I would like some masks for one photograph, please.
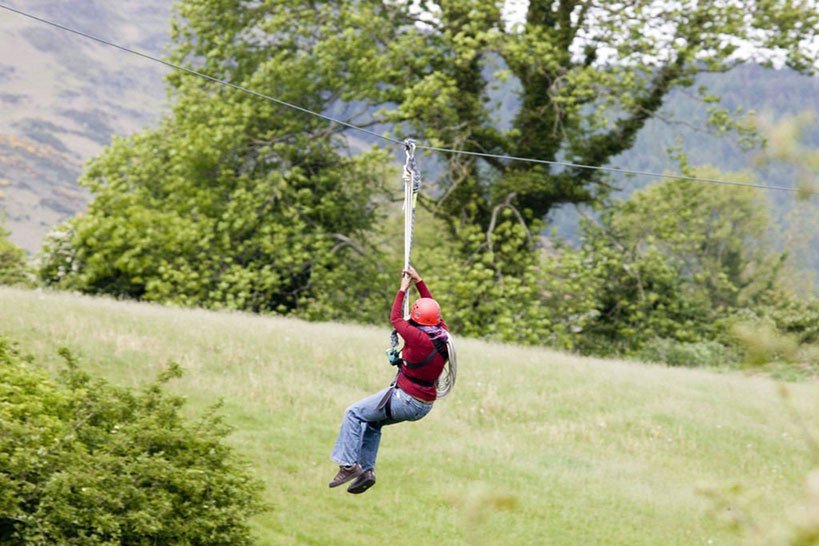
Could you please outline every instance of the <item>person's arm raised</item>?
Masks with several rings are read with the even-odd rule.
[[[411,265],[403,272],[410,277],[414,282],[420,296],[424,298],[432,298],[431,292],[421,277],[415,269]]]

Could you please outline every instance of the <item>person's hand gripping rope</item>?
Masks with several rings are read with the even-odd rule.
[[[405,291],[411,286],[411,283],[416,284],[422,281],[422,279],[413,266],[410,265],[402,271],[402,279],[400,287],[400,290]]]

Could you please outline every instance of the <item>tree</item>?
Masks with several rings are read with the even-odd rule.
[[[552,161],[567,160],[591,166],[602,166],[633,145],[636,134],[657,111],[672,88],[692,85],[696,73],[727,70],[746,59],[738,44],[770,49],[757,53],[763,63],[779,52],[788,66],[809,72],[816,68],[807,46],[819,24],[815,3],[729,2],[719,0],[671,3],[646,0],[625,3],[561,0],[531,0],[522,21],[514,25],[502,16],[504,2],[477,0],[386,2],[373,0],[362,2],[312,2],[314,14],[303,25],[312,26],[318,41],[312,50],[330,70],[324,81],[345,80],[341,99],[363,101],[382,109],[373,119],[408,126],[435,145]],[[594,202],[610,188],[599,171],[451,155],[434,206],[460,240],[469,241],[472,230],[494,228],[498,207],[519,211],[509,222],[523,221],[530,230],[538,231],[544,218],[556,204]],[[192,60],[214,52],[213,43],[234,42],[234,32],[213,34],[217,24],[209,11],[183,12],[195,39],[179,51]],[[278,48],[297,34],[271,13],[297,11],[298,2],[278,1],[260,4],[244,30],[250,41],[257,35],[249,31],[257,21]],[[518,99],[505,126],[498,118],[497,83],[507,78]],[[737,125],[704,88],[699,90],[714,123],[724,130]],[[502,273],[509,255],[503,255],[493,264]],[[222,64],[219,52],[207,67]],[[466,241],[465,255],[475,252]],[[209,39],[201,40],[203,31],[209,32]]]
[[[500,1],[270,0],[184,0],[178,4],[171,61],[360,126],[418,134],[426,142],[467,150],[603,165],[632,146],[635,136],[673,88],[691,85],[697,72],[726,70],[743,61],[740,43],[781,53],[787,65],[807,72],[814,68],[804,43],[813,36],[819,16],[809,3],[703,1],[675,3],[647,0],[626,3],[532,0],[521,23],[508,24]],[[74,222],[64,242],[50,248],[42,275],[52,284],[139,298],[266,311],[310,313],[311,304],[350,307],[352,299],[326,298],[326,291],[348,282],[355,297],[376,303],[385,293],[379,268],[383,255],[368,236],[376,222],[386,152],[352,153],[369,147],[358,133],[177,71],[168,78],[175,107],[160,129],[113,144],[83,178],[97,197],[87,216]],[[479,291],[467,291],[459,305],[483,317],[464,317],[479,330],[492,326],[493,312],[505,303],[538,292],[536,248],[548,214],[558,203],[596,203],[611,190],[609,182],[596,170],[451,155],[444,161],[438,187],[421,200],[446,226],[459,271],[465,270],[473,287],[492,286],[490,306]],[[699,92],[720,130],[740,127],[705,89]],[[518,97],[504,112],[497,103],[501,92]]]
[[[164,393],[163,384],[181,372],[173,365],[155,381],[136,394],[91,377],[79,369],[75,360],[67,351],[61,351],[68,365],[57,382],[51,380],[15,349],[8,340],[0,339],[0,486],[0,541],[4,544],[56,544],[75,545],[130,544],[182,544],[227,545],[252,543],[247,520],[262,509],[259,483],[251,475],[246,466],[223,441],[229,430],[213,410],[199,420],[191,423],[180,414],[184,401]]]
[[[292,130],[297,124],[234,93],[203,88],[185,80],[186,89],[175,105],[175,115],[158,129],[115,142],[89,166],[82,180],[96,196],[87,213],[55,231],[47,242],[39,275],[50,285],[89,292],[190,305],[286,313],[297,311],[325,290],[332,290],[358,276],[374,277],[366,237],[376,215],[371,192],[379,155],[373,152],[352,158],[340,156],[327,140]]]
[[[354,110],[345,120],[369,126],[379,122],[395,124],[435,145],[548,160],[568,160],[593,166],[603,165],[631,146],[638,131],[656,113],[666,95],[675,87],[691,85],[697,72],[726,71],[748,58],[739,52],[739,43],[758,48],[757,59],[765,63],[780,53],[787,65],[807,72],[816,67],[806,45],[815,33],[819,17],[812,3],[732,2],[721,1],[671,3],[648,0],[627,3],[532,0],[522,21],[514,25],[502,16],[504,2],[477,0],[386,2],[380,0],[303,2],[291,0],[267,1],[250,6],[241,0],[182,2],[176,27],[178,48],[174,58],[233,81],[271,81],[263,77],[282,55],[309,55],[311,70],[297,76],[326,91],[320,100],[309,105],[320,111],[339,109],[338,103],[370,106]],[[518,235],[519,230],[539,232],[548,213],[556,204],[594,202],[610,188],[600,171],[450,155],[436,196],[428,198],[428,206],[447,222],[463,261],[483,253],[495,278],[520,275],[538,238]],[[724,130],[738,125],[705,88],[699,90],[715,124]],[[503,126],[497,98],[498,82],[510,80],[504,91],[515,90],[518,100]],[[288,77],[260,88],[275,93],[288,90]]]
[[[724,337],[726,325],[720,322],[742,309],[758,307],[774,290],[786,255],[774,253],[768,233],[769,223],[762,195],[752,189],[727,186],[715,187],[688,181],[668,181],[638,191],[627,201],[614,204],[602,211],[599,223],[587,218],[583,227],[582,263],[597,279],[597,319],[584,331],[585,343],[610,346],[617,352],[633,352],[653,338],[666,338],[681,342],[694,342]],[[710,169],[699,169],[698,175],[732,177]]]

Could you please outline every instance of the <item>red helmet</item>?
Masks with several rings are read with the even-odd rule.
[[[441,320],[441,312],[439,304],[433,298],[418,298],[413,304],[410,313],[410,318],[415,322],[422,325],[433,326],[438,324]]]

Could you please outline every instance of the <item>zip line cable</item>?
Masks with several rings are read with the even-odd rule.
[[[129,48],[0,3],[0,8],[53,27],[99,43],[201,78],[309,115],[317,117],[329,122],[373,136],[403,147],[406,144],[402,141],[291,103],[206,74],[193,69],[178,65],[143,52]],[[470,151],[416,144],[416,148],[445,153],[549,165],[616,173],[638,175],[665,179],[684,180],[725,185],[794,192],[802,191],[798,188],[774,185],[768,185],[730,181],[719,179],[688,176],[592,165],[561,161],[557,161]],[[803,191],[809,195],[819,195],[817,191]]]
[[[347,127],[403,146],[403,142],[399,140],[383,135],[374,132],[347,122],[334,118],[282,100],[206,74],[183,66],[178,65],[143,52],[125,47],[89,34],[64,26],[60,24],[5,5],[0,3],[0,8],[4,9],[34,20],[117,49],[164,65],[237,90],[256,97],[268,100],[283,106],[311,115],[321,118],[327,121]]]
[[[552,165],[627,174],[639,175],[662,178],[704,182],[726,185],[799,192],[799,188],[771,185],[756,184],[748,182],[741,182],[676,174],[667,174],[645,171],[626,169],[614,167],[596,166],[567,162],[536,159],[504,155],[459,150],[422,145],[418,144],[416,148],[448,153],[527,162],[531,163]],[[807,193],[819,195],[816,191]]]

